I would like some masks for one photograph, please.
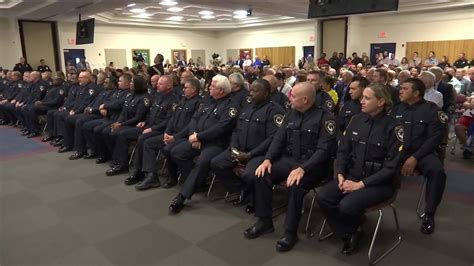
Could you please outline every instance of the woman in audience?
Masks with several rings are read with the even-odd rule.
[[[443,56],[440,61],[438,65],[438,67],[442,68],[440,69],[445,69],[447,67],[451,67],[451,65],[449,63],[447,56]]]
[[[329,76],[322,78],[321,82],[322,88],[325,91],[330,95],[333,101],[333,102],[337,104],[339,99],[337,93],[333,88],[335,84],[335,80],[331,77]]]
[[[409,63],[407,57],[404,57],[401,59],[400,66],[402,69],[403,70],[408,70],[409,67]]]

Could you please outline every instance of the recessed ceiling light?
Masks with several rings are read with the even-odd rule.
[[[175,1],[169,0],[164,0],[159,3],[161,5],[169,6],[173,6],[179,4]]]
[[[183,20],[183,16],[174,16],[167,18],[167,20],[179,21]]]
[[[115,8],[115,10],[119,11],[123,10],[123,8]]]
[[[127,7],[132,7],[136,5],[136,3],[130,3],[132,4],[128,4]]]
[[[232,21],[232,19],[230,18],[220,18],[216,20],[220,21]]]
[[[172,8],[168,8],[167,11],[174,12],[179,12],[184,10],[183,8],[177,7],[170,7]]]
[[[247,11],[245,10],[239,10],[232,12],[237,16],[245,16],[243,15],[247,16]]]
[[[187,21],[201,21],[201,19],[193,18],[188,18]]]
[[[131,9],[130,12],[135,13],[144,13],[147,11],[144,9],[134,8],[136,9]]]
[[[204,15],[206,16],[201,16],[202,19],[213,19],[216,17],[212,15]]]
[[[141,18],[148,18],[152,16],[152,14],[146,13],[140,13],[142,14],[135,15],[132,17]]]
[[[238,19],[242,19],[247,18],[247,15],[236,15],[234,16],[233,17],[233,18]]]
[[[211,15],[215,13],[212,11],[204,10],[199,12],[198,13],[198,14],[208,16],[206,15]]]

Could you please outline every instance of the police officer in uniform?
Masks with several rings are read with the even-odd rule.
[[[343,133],[347,127],[352,117],[360,113],[361,111],[361,104],[360,102],[362,98],[364,89],[368,86],[369,83],[367,79],[363,77],[354,77],[349,85],[349,89],[348,92],[351,98],[348,102],[347,99],[339,112],[336,121],[338,129],[338,139],[340,139]]]
[[[40,127],[38,117],[45,114],[50,110],[59,108],[63,104],[65,96],[64,81],[65,77],[63,72],[59,71],[52,75],[53,82],[53,86],[47,89],[45,97],[41,100],[36,101],[33,105],[27,108],[24,115],[25,119],[25,126],[27,131],[31,133],[27,137],[30,138],[40,135]]]
[[[55,115],[57,116],[56,125],[58,129],[58,135],[62,136],[63,138],[61,145],[58,152],[61,153],[72,151],[72,147],[74,142],[72,138],[74,137],[73,134],[67,134],[66,127],[66,119],[76,119],[77,115],[83,113],[85,109],[93,100],[96,96],[100,93],[94,83],[91,82],[91,73],[84,71],[79,74],[79,83],[80,87],[76,94],[73,104],[70,109],[65,112]]]
[[[273,75],[267,75],[262,78],[269,82],[271,87],[271,101],[275,103],[280,105],[286,111],[290,110],[291,105],[287,96],[283,93],[279,91],[278,90],[278,79]]]
[[[236,72],[229,75],[229,81],[231,85],[231,93],[230,97],[239,108],[240,109],[245,103],[249,94],[249,92],[244,86],[245,80],[242,74]]]
[[[184,85],[184,96],[180,101],[178,105],[173,106],[172,115],[163,134],[146,139],[139,148],[137,145],[134,163],[135,169],[135,173],[125,180],[126,185],[141,183],[134,187],[138,190],[146,190],[161,185],[157,172],[157,167],[156,158],[160,149],[169,156],[170,151],[176,144],[187,140],[188,132],[188,125],[193,115],[198,109],[201,104],[201,99],[198,94],[201,88],[199,80],[193,78],[188,80]],[[167,181],[163,185],[164,188],[171,188],[177,184],[177,166],[171,161],[167,161],[168,170],[174,174],[169,176]]]
[[[233,204],[238,205],[246,203],[249,194],[253,196],[253,185],[254,171],[263,160],[266,152],[271,142],[273,136],[283,122],[284,112],[283,108],[278,104],[271,101],[271,85],[267,80],[261,79],[257,79],[251,85],[251,89],[250,104],[244,105],[237,120],[237,124],[232,134],[230,147],[216,157],[211,162],[211,169],[226,187],[228,192],[232,193],[240,191],[240,196]],[[245,169],[242,180],[234,173],[233,168],[239,164],[244,165]],[[251,198],[250,204],[246,209],[247,212],[253,212],[253,201]]]
[[[213,77],[210,89],[210,94],[213,99],[206,102],[204,107],[198,111],[191,121],[188,129],[189,136],[187,142],[183,142],[175,146],[170,153],[171,159],[178,167],[185,181],[178,195],[172,201],[169,207],[170,213],[179,213],[184,206],[185,199],[190,199],[194,193],[196,188],[202,185],[210,169],[210,164],[211,160],[225,149],[229,143],[229,138],[235,124],[235,121],[238,115],[238,107],[230,97],[231,87],[229,80],[220,74]],[[196,162],[192,161],[196,158]]]
[[[126,128],[122,128],[118,134],[112,158],[118,163],[115,166],[106,171],[106,175],[114,175],[128,171],[128,145],[130,141],[137,140],[136,148],[136,152],[141,153],[144,141],[154,136],[161,135],[165,129],[168,122],[172,114],[172,108],[177,105],[180,97],[172,92],[172,79],[168,76],[161,76],[158,82],[158,89],[145,121],[138,123],[136,127]],[[134,79],[134,87],[136,82],[139,79]]]
[[[286,186],[289,190],[288,199],[288,207],[284,225],[285,229],[284,236],[276,243],[276,249],[281,252],[291,250],[297,241],[297,230],[301,215],[305,195],[308,189],[313,188],[326,178],[321,170],[329,167],[330,158],[334,154],[336,145],[336,126],[333,114],[315,104],[316,93],[313,85],[309,82],[296,83],[292,90],[293,97],[291,98],[292,110],[286,115],[282,125],[275,135],[262,163],[255,171],[255,216],[259,218],[256,223],[244,231],[244,236],[249,239],[256,238],[263,234],[274,231],[272,219],[272,185],[286,181]]]
[[[87,154],[87,147],[85,139],[82,128],[86,122],[100,119],[103,117],[100,113],[100,106],[109,100],[117,90],[117,82],[110,81],[116,79],[112,77],[110,78],[106,78],[104,82],[104,88],[84,110],[83,114],[78,114],[72,117],[66,118],[66,135],[65,139],[72,139],[75,153],[68,158],[71,160],[75,160],[81,158]]]
[[[131,100],[134,94],[130,91],[130,86],[132,79],[132,75],[125,73],[117,80],[111,76],[109,79],[109,87],[112,83],[114,87],[119,87],[114,92],[111,97],[107,99],[104,103],[99,106],[99,111],[102,117],[102,118],[86,122],[82,127],[82,134],[84,138],[86,147],[90,149],[90,153],[84,155],[83,159],[92,159],[97,157],[100,150],[104,152],[101,156],[106,157],[106,150],[105,146],[99,137],[102,131],[107,129],[110,130],[110,125],[117,121],[125,104],[128,104],[128,100]],[[76,151],[85,151],[84,146],[81,147],[79,143],[75,143]]]
[[[21,104],[21,106],[17,107],[16,112],[16,117],[24,127],[25,123],[25,115],[27,112],[27,108],[34,106],[35,102],[43,99],[49,87],[49,83],[41,79],[41,73],[37,71],[30,72],[30,79],[29,77],[30,84],[29,89],[27,93],[27,97],[25,97]],[[22,135],[27,137],[31,133],[25,128]]]
[[[322,89],[321,80],[325,75],[324,72],[320,71],[310,71],[307,76],[307,81],[313,84],[314,88],[316,92],[315,101],[316,105],[329,111],[333,113],[336,111],[336,105],[329,94]]]
[[[317,201],[325,216],[332,230],[342,237],[344,244],[342,250],[343,254],[350,254],[356,250],[362,233],[359,229],[363,222],[365,209],[373,206],[391,198],[399,186],[399,161],[403,129],[394,118],[385,113],[392,105],[390,92],[385,84],[372,84],[363,91],[362,106],[362,113],[353,116],[341,139],[336,158],[335,173],[337,177],[321,188],[317,195]]]
[[[29,88],[29,84],[25,81],[21,80],[21,72],[15,71],[11,73],[10,78],[10,82],[7,87],[3,92],[2,96],[2,100],[0,103],[0,119],[3,120],[3,124],[13,125],[17,122],[15,114],[15,108],[23,99],[27,97]]]
[[[40,59],[40,65],[37,67],[37,71],[42,72],[40,73],[47,72],[52,72],[52,71],[49,66],[48,67],[45,63],[45,60],[44,59]]]
[[[403,176],[413,176],[416,168],[427,180],[426,189],[426,201],[425,214],[422,221],[421,230],[422,234],[433,234],[435,225],[434,217],[437,207],[440,203],[443,195],[446,181],[446,175],[437,150],[442,141],[443,136],[448,116],[433,103],[424,100],[425,85],[421,80],[410,78],[402,84],[400,92],[400,99],[401,103],[395,106],[390,114],[401,123],[403,127],[403,150],[401,156],[401,161],[402,165],[401,172]]]
[[[25,71],[33,71],[33,70],[30,64],[28,64],[25,57],[20,57],[20,62],[16,64],[15,65],[13,69],[15,71],[17,71],[21,73],[22,76]]]

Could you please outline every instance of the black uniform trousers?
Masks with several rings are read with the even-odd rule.
[[[0,118],[4,120],[6,122],[16,122],[15,109],[15,105],[9,102],[2,105],[0,105]]]
[[[292,157],[287,156],[283,156],[272,164],[271,174],[266,173],[262,178],[255,177],[255,216],[260,218],[271,219],[272,215],[272,202],[273,192],[272,190],[273,184],[279,184],[287,179],[291,171],[299,167],[301,164]],[[311,189],[315,187],[325,178],[321,173],[323,171],[307,171],[298,185],[295,184],[288,188],[288,206],[284,224],[285,230],[296,234],[301,215],[305,194]],[[321,165],[315,166],[314,169],[320,169],[324,166]]]
[[[255,171],[258,166],[263,162],[265,156],[258,156],[249,160],[245,165],[245,169],[241,177],[235,173],[234,169],[238,164],[232,161],[231,152],[228,148],[220,154],[211,161],[211,170],[222,183],[226,187],[227,191],[231,193],[240,191],[242,189],[252,192],[254,189],[254,185],[253,183],[255,175]]]
[[[172,142],[165,145],[162,150],[163,154],[167,161],[166,166],[170,178],[177,180],[178,178],[179,173],[178,165],[172,160],[171,155],[171,151],[178,145],[184,142],[186,142],[189,140],[186,138],[179,138],[181,139],[176,139]],[[143,164],[143,171],[147,171],[145,170],[150,169],[152,167],[148,168],[148,165]]]
[[[156,164],[156,153],[154,157],[150,157],[149,155],[144,153],[145,149],[149,147],[147,147],[147,142],[156,138],[160,138],[163,139],[163,133],[161,132],[156,131],[152,131],[146,134],[142,134],[138,136],[137,143],[135,147],[134,160],[134,165],[135,169],[140,171],[142,170],[142,166],[144,161],[149,161],[150,164]],[[149,172],[151,171],[147,171],[145,172]]]
[[[32,105],[34,106],[30,106],[24,111],[27,111],[23,114],[25,115],[25,121],[24,119],[26,129],[30,132],[39,133],[40,131],[40,127],[38,119],[39,116],[47,114],[48,111],[52,109],[52,107],[41,105],[36,106]]]
[[[438,155],[434,153],[431,153],[424,157],[419,160],[416,168],[427,180],[425,198],[426,203],[425,210],[426,213],[435,214],[437,207],[441,202],[445,187],[447,177],[443,167],[443,165]],[[405,161],[411,154],[406,153],[402,153],[401,160],[402,165]]]
[[[63,135],[62,145],[66,147],[72,148],[74,143],[75,131],[76,122],[83,118],[85,114],[81,113],[81,114],[68,115],[64,117],[63,128]]]
[[[118,130],[111,133],[112,138],[115,134],[115,144],[113,148],[112,159],[118,162],[120,166],[128,166],[128,154],[129,146],[132,141],[136,141],[142,134],[144,128],[132,127],[126,126],[118,129]],[[110,143],[108,140],[108,146],[110,149]]]
[[[54,137],[60,136],[60,130],[58,123],[59,117],[62,117],[69,114],[69,110],[64,110],[52,109],[54,110],[49,110],[47,113],[47,123],[46,132],[47,132],[49,136],[56,136]]]
[[[160,150],[162,150],[165,145],[163,141],[164,134],[154,135],[146,139],[141,143],[139,139],[140,148],[137,147],[135,155],[134,164],[135,169],[139,171],[150,173],[157,173],[157,165],[156,158]],[[139,149],[140,153],[137,152]]]
[[[186,179],[181,189],[180,194],[190,200],[193,194],[194,194],[195,188],[203,184],[210,170],[210,161],[225,149],[223,147],[212,143],[207,144],[203,144],[200,150],[194,149],[188,141],[185,141],[175,146],[171,151],[171,155],[172,161],[176,163],[182,176]]]
[[[100,119],[89,121],[83,124],[82,128],[82,132],[86,142],[86,146],[91,149],[91,154],[97,154],[101,157],[110,158],[110,152],[108,152],[105,144],[101,139],[103,131],[111,131],[110,125],[115,122],[107,118],[102,118],[104,119]]]
[[[83,129],[82,128],[85,123],[91,121],[97,120],[101,120],[102,115],[96,114],[79,114],[75,116],[79,116],[75,119],[75,125],[73,126],[69,123],[73,123],[72,119],[67,119],[67,124],[66,129],[68,132],[68,134],[73,134],[73,141],[69,143],[73,144],[73,148],[78,152],[85,153],[87,152],[87,146]],[[72,127],[74,131],[72,133],[71,131]]]
[[[320,207],[326,218],[328,223],[332,230],[341,236],[351,233],[355,233],[363,221],[363,216],[366,209],[387,200],[393,196],[394,190],[390,185],[384,185],[380,186],[368,187],[352,192],[344,194],[341,191],[338,186],[338,180],[334,179],[320,189],[317,194],[316,199]]]
[[[16,108],[15,107],[14,113],[15,111],[15,116],[16,120],[18,120],[21,125],[25,125],[25,116],[24,116],[26,108],[28,108],[29,105],[23,105],[23,106]]]

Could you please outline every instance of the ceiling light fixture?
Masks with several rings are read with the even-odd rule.
[[[144,9],[134,8],[136,9],[131,9],[130,12],[139,14],[140,13],[144,13],[147,11]]]
[[[152,14],[146,13],[140,13],[142,14],[135,15],[132,17],[139,18],[149,18],[153,15]]]
[[[184,10],[183,8],[177,7],[170,7],[172,8],[168,8],[167,11],[174,12],[179,12]]]
[[[175,1],[169,0],[164,0],[159,3],[161,5],[169,6],[173,6],[179,4]]]
[[[136,5],[136,3],[130,3],[132,4],[128,4],[127,7],[132,7]]]
[[[173,16],[168,18],[167,19],[167,20],[178,21],[179,21],[183,20],[183,16]]]
[[[220,18],[216,20],[220,21],[232,21],[232,19],[230,18]]]
[[[247,18],[247,15],[236,15],[234,16],[233,17],[233,18],[238,19],[242,19]]]
[[[212,15],[204,15],[206,16],[201,16],[202,19],[213,19],[216,17]]]
[[[237,10],[233,12],[236,16],[247,16],[247,10]]]
[[[215,14],[214,13],[213,11],[204,10],[199,12],[198,13],[198,14],[206,16],[211,15]]]
[[[188,18],[187,21],[201,21],[201,19],[193,18]]]

